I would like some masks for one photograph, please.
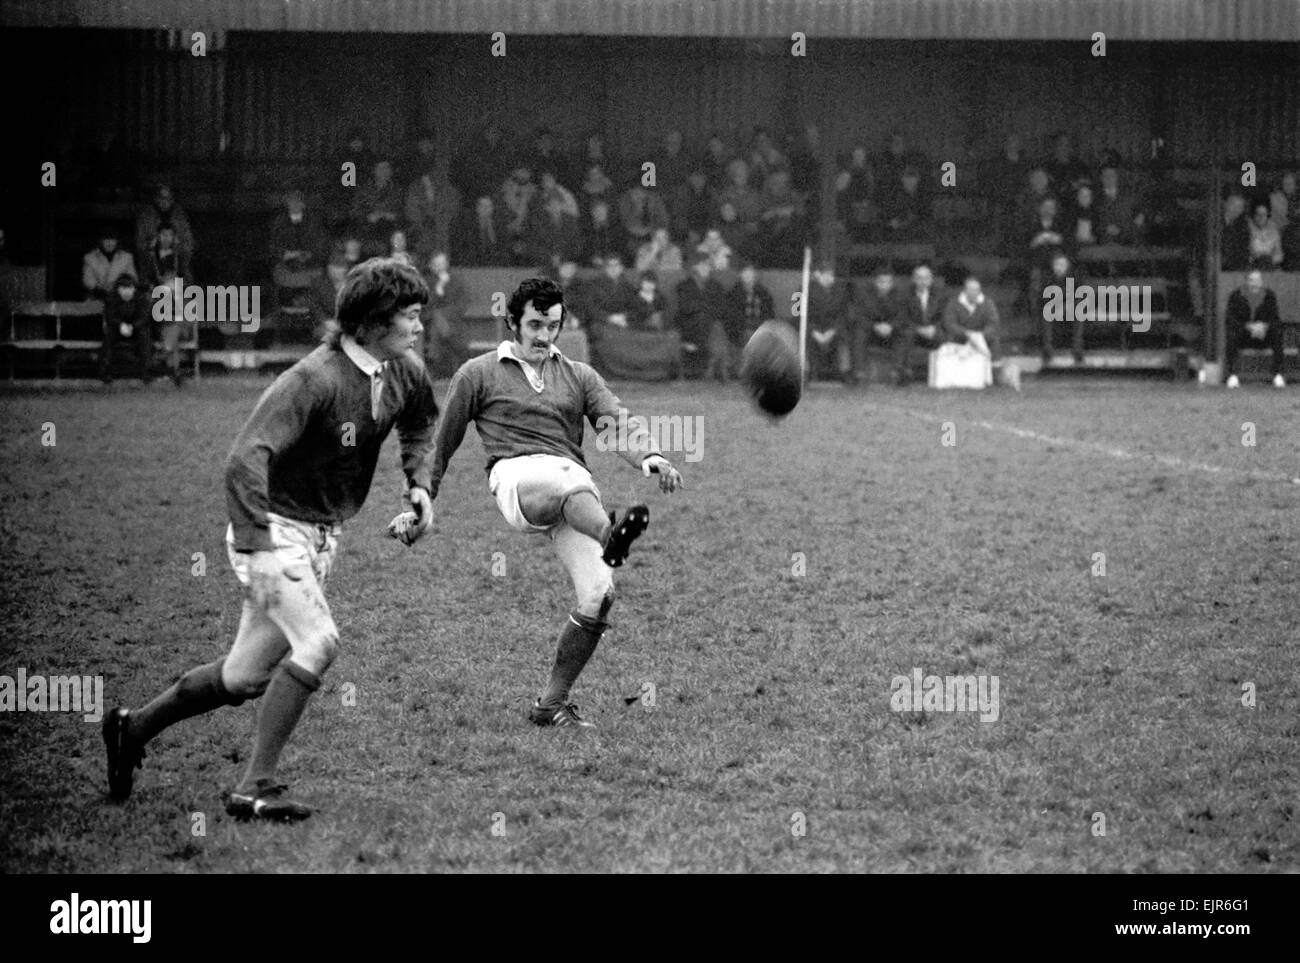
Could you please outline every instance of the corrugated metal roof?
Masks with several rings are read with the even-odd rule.
[[[72,26],[129,28],[476,33],[726,37],[787,37],[796,30],[814,37],[877,39],[1086,39],[1099,30],[1110,40],[1227,40],[1300,41],[1300,0],[6,0],[0,7],[0,24],[7,26]]]

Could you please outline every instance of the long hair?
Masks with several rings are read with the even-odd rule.
[[[429,299],[429,287],[416,269],[393,258],[372,258],[354,266],[348,273],[338,294],[336,314],[340,333],[356,337],[359,332],[368,328],[387,329],[390,325],[395,313],[413,304],[426,304]]]

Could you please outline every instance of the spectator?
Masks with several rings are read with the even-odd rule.
[[[682,336],[683,372],[687,378],[697,378],[705,374],[724,377],[730,360],[727,335],[729,308],[725,290],[712,276],[713,270],[708,256],[698,255],[693,259],[689,276],[679,282],[676,289],[676,312],[674,323]]]
[[[760,216],[762,212],[762,198],[750,184],[750,167],[744,160],[736,159],[728,167],[728,184],[718,194],[719,207],[730,205],[736,214],[734,220],[744,238],[731,242],[733,247],[738,249],[751,247],[758,235]],[[750,257],[751,253],[747,252],[745,256]]]
[[[595,199],[585,208],[580,234],[584,259],[595,265],[604,253],[619,247],[621,236],[613,206],[606,199]]]
[[[1041,275],[1037,288],[1030,299],[1031,312],[1038,320],[1040,339],[1040,350],[1043,366],[1048,368],[1053,362],[1054,350],[1059,339],[1055,332],[1056,328],[1045,310],[1046,303],[1053,294],[1053,288],[1059,289],[1061,298],[1067,290],[1067,283],[1072,277],[1076,289],[1086,281],[1076,269],[1069,256],[1065,252],[1057,250],[1051,258],[1048,270]],[[1075,364],[1082,364],[1084,359],[1084,321],[1076,316],[1071,329],[1071,349]]]
[[[195,239],[187,214],[176,204],[172,189],[166,185],[160,185],[155,189],[151,202],[138,213],[135,226],[135,249],[137,256],[147,251],[157,237],[160,227],[169,226],[173,229],[176,244],[183,258],[188,261],[196,249]]]
[[[901,131],[896,130],[891,132],[886,143],[885,150],[878,155],[874,164],[874,179],[877,184],[898,184],[901,180],[904,170],[910,167],[919,172],[930,172],[932,168],[929,160],[923,152],[908,147],[905,136]]]
[[[837,173],[835,182],[836,200],[836,216],[848,237],[853,243],[860,244],[870,243],[874,238],[874,207],[875,179],[865,146],[856,146],[852,150],[849,160]]]
[[[106,385],[113,381],[114,351],[119,340],[134,343],[138,374],[143,383],[147,384],[153,379],[150,370],[152,339],[149,297],[139,287],[133,271],[124,271],[114,278],[112,289],[104,298],[103,343],[99,358],[99,376]]]
[[[1276,269],[1284,262],[1284,256],[1280,233],[1277,228],[1271,221],[1269,204],[1260,201],[1254,206],[1249,227],[1249,264],[1251,268]]]
[[[445,250],[449,244],[452,226],[461,210],[461,195],[449,178],[446,163],[434,161],[432,166],[422,168],[421,173],[409,184],[405,196],[404,211],[407,225],[427,248]]]
[[[1007,135],[998,154],[984,164],[980,177],[985,196],[996,210],[1004,212],[1010,208],[1017,194],[1025,183],[1030,166],[1023,150],[1021,135],[1013,132]]]
[[[678,236],[685,238],[688,248],[699,244],[714,218],[715,202],[713,193],[709,187],[706,171],[698,167],[687,176],[687,181],[674,193],[670,207],[673,229]]]
[[[824,162],[819,125],[810,122],[805,124],[790,152],[790,176],[792,187],[807,199],[807,208],[814,220],[820,217],[820,203]]]
[[[531,153],[529,159],[532,169],[536,171],[539,179],[546,171],[554,174],[557,179],[563,175],[568,166],[559,153],[554,133],[548,126],[542,125],[536,129]]]
[[[114,290],[118,278],[125,274],[136,275],[136,266],[132,254],[120,248],[117,231],[109,226],[99,232],[96,246],[82,257],[82,284],[86,298],[105,300]]]
[[[918,168],[906,166],[896,182],[884,182],[879,199],[880,212],[885,231],[885,240],[893,242],[915,242],[929,239],[931,214],[928,192],[923,192]]]
[[[360,128],[353,128],[347,132],[343,147],[336,152],[332,162],[325,167],[322,179],[318,185],[324,202],[324,214],[327,227],[334,232],[345,230],[349,224],[358,186],[373,170],[375,159],[364,133]],[[351,186],[345,185],[344,180],[347,170],[351,173]],[[353,166],[345,169],[345,163]]]
[[[387,242],[387,248],[384,255],[408,267],[416,267],[414,256],[410,248],[407,232],[401,228],[397,228],[390,233]]]
[[[370,181],[356,189],[352,210],[352,219],[360,233],[364,248],[368,246],[371,253],[377,254],[382,251],[388,237],[400,222],[403,211],[403,199],[394,179],[392,162],[387,159],[378,159],[373,166]]]
[[[1250,261],[1251,227],[1249,218],[1245,216],[1246,206],[1245,196],[1234,190],[1225,198],[1220,246],[1221,254],[1221,268],[1225,271],[1243,271],[1247,269]]]
[[[605,145],[603,136],[597,132],[591,132],[584,139],[576,155],[570,160],[568,173],[565,178],[561,178],[562,183],[575,184],[587,176],[592,167],[598,167],[602,173],[616,168],[616,162],[610,155]]]
[[[1297,175],[1295,171],[1286,171],[1281,177],[1276,188],[1270,193],[1269,200],[1271,211],[1271,221],[1284,234],[1294,219],[1300,219],[1300,196],[1297,192]]]
[[[460,263],[477,266],[500,265],[506,263],[505,229],[491,196],[482,196],[477,199],[473,210],[465,210],[458,217],[452,232],[453,238],[452,247]]]
[[[935,289],[933,272],[929,265],[922,263],[913,269],[911,281],[911,289],[903,305],[901,340],[898,346],[899,384],[907,384],[912,381],[921,356],[943,344],[941,325],[944,304],[939,292]]]
[[[756,126],[752,135],[747,160],[750,170],[752,182],[756,184],[763,183],[771,172],[780,168],[788,168],[788,161],[772,139],[770,133],[765,127]]]
[[[686,181],[690,166],[683,151],[683,138],[680,130],[670,129],[663,136],[659,152],[655,160],[656,168],[656,189],[661,197],[671,197]]]
[[[655,230],[650,240],[638,249],[635,260],[635,270],[639,273],[665,271],[681,271],[683,264],[681,249],[673,243],[668,230],[662,228]]]
[[[558,183],[554,172],[547,170],[542,172],[539,194],[534,201],[530,217],[529,236],[537,260],[549,261],[557,257],[562,260],[573,258],[580,253],[581,243],[579,232],[579,212],[578,203],[572,192]]]
[[[1248,273],[1244,283],[1229,296],[1225,318],[1227,388],[1239,388],[1238,365],[1240,351],[1244,348],[1268,348],[1272,355],[1273,386],[1284,389],[1286,383],[1282,373],[1284,361],[1284,341],[1277,300],[1274,291],[1264,286],[1263,274],[1259,268],[1252,268]]]
[[[1051,158],[1043,165],[1051,181],[1051,190],[1059,196],[1067,197],[1072,195],[1080,183],[1088,178],[1088,167],[1074,155],[1069,135],[1064,131],[1053,134]]]
[[[312,296],[312,313],[316,323],[316,333],[319,340],[327,334],[327,322],[337,318],[337,299],[351,265],[348,261],[344,247],[338,244],[332,253],[326,266],[324,276],[319,278],[313,287]]]
[[[1078,186],[1075,192],[1074,203],[1070,211],[1071,225],[1068,235],[1072,246],[1087,246],[1102,243],[1099,233],[1100,229],[1091,186],[1085,183]]]
[[[995,364],[1001,364],[1000,320],[996,304],[984,295],[980,281],[974,274],[969,274],[964,278],[961,292],[955,297],[948,300],[943,309],[941,323],[945,339],[956,344],[969,344],[988,357]]]
[[[1126,245],[1140,243],[1141,232],[1145,224],[1145,215],[1139,208],[1137,201],[1129,192],[1121,189],[1118,167],[1106,165],[1101,172],[1101,192],[1096,204],[1098,231],[1102,243]]]
[[[643,330],[662,331],[665,326],[666,298],[658,291],[658,278],[654,270],[645,270],[640,272],[638,290],[630,302],[629,317],[629,326],[634,329]]]
[[[283,304],[311,290],[321,277],[320,262],[326,246],[324,229],[318,220],[307,212],[304,194],[295,188],[284,195],[284,210],[277,213],[272,221],[269,232],[268,251],[272,267],[272,277],[277,289],[277,302]]]
[[[809,367],[812,378],[839,378],[847,382],[851,380],[851,355],[849,345],[853,319],[850,315],[849,291],[846,283],[836,277],[833,262],[824,259],[812,273],[807,308],[808,351]]]
[[[1072,240],[1067,233],[1067,229],[1058,215],[1056,199],[1050,195],[1040,201],[1036,217],[1029,230],[1026,248],[1028,261],[1032,267],[1045,267],[1056,251],[1072,245]]]
[[[411,158],[406,169],[412,176],[411,183],[422,174],[434,171],[440,166],[445,170],[447,166],[446,161],[440,161],[437,155],[435,132],[428,128],[423,128],[417,135],[415,153]]]
[[[745,230],[744,225],[739,221],[735,206],[730,202],[722,203],[719,210],[720,224],[716,229],[722,241],[721,250],[725,250],[727,254],[726,262],[711,249],[707,251],[714,259],[714,271],[725,270],[732,254],[747,260],[755,260],[757,253],[756,238]],[[706,242],[713,243],[709,239],[713,229],[706,233]]]
[[[897,290],[892,266],[885,261],[877,266],[868,285],[859,285],[854,300],[856,319],[853,342],[850,347],[854,381],[866,380],[872,356],[888,358],[895,382],[903,380],[905,369],[899,355],[904,342],[905,325],[902,318],[903,306]]]
[[[342,165],[349,162],[355,165],[355,173],[360,177],[373,170],[376,159],[374,152],[368,147],[368,138],[360,127],[353,127],[348,131],[343,149],[339,153],[329,175],[333,183],[341,183]]]
[[[593,164],[585,169],[584,177],[579,189],[578,196],[580,212],[588,210],[595,202],[602,201],[608,204],[611,208],[617,206],[617,198],[612,180],[608,177],[603,166],[599,164]]]
[[[620,198],[618,211],[620,224],[624,235],[623,249],[633,256],[641,245],[649,241],[656,230],[667,229],[670,223],[668,212],[661,197],[645,188],[638,179]]]
[[[343,238],[341,244],[348,269],[349,269],[362,261],[362,244],[360,238],[353,234],[349,234]]]
[[[504,244],[510,263],[516,265],[530,263],[534,258],[534,252],[527,235],[533,203],[539,187],[533,182],[531,169],[525,164],[516,164],[509,177],[501,185],[499,205],[504,225]]]
[[[719,134],[713,133],[707,142],[705,152],[702,159],[702,164],[707,173],[710,186],[716,191],[720,191],[726,186],[728,179],[728,168],[732,160],[732,154]]]
[[[727,293],[731,303],[731,314],[741,320],[738,343],[745,344],[761,324],[775,318],[775,310],[773,298],[768,288],[759,282],[756,267],[752,261],[747,261],[741,264],[739,282]]]
[[[602,273],[588,284],[586,290],[586,304],[591,316],[589,320],[593,336],[599,338],[601,323],[622,328],[628,327],[635,293],[624,276],[624,264],[620,254],[614,252],[607,255],[604,261]]]
[[[791,184],[790,173],[784,169],[777,169],[768,174],[761,197],[760,228],[757,243],[765,253],[769,262],[774,265],[789,266],[797,263],[801,254],[804,240],[803,199],[795,193]]]
[[[430,298],[421,311],[421,317],[425,332],[424,356],[430,371],[440,375],[454,374],[471,355],[464,329],[464,320],[469,304],[468,292],[463,281],[451,272],[449,257],[445,251],[434,250],[427,264],[427,278]]]
[[[722,229],[716,228],[710,228],[696,249],[696,254],[706,256],[709,260],[712,271],[721,272],[729,270],[734,251],[724,238]],[[734,221],[734,210],[730,210],[731,215]]]
[[[164,225],[159,228],[157,235],[147,249],[142,261],[142,278],[150,292],[159,285],[168,284],[178,278],[185,282],[189,279],[189,263],[187,255],[180,248],[175,229],[172,225]]]

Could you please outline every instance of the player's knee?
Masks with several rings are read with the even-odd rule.
[[[295,652],[294,659],[306,669],[318,677],[322,676],[338,655],[339,640],[336,631],[319,634],[301,653]]]
[[[227,696],[226,702],[236,706],[247,700],[255,699],[261,696],[269,684],[271,673],[270,668],[250,668],[232,667],[227,665],[222,673],[221,684]]]
[[[577,608],[578,612],[585,616],[603,621],[612,606],[615,599],[615,590],[612,578],[607,575],[589,587],[579,598]]]

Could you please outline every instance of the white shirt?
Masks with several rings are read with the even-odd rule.
[[[371,407],[372,419],[378,422],[383,388],[383,373],[386,367],[386,363],[378,361],[350,335],[344,334],[339,341],[344,352],[371,381]]]
[[[498,345],[497,354],[499,360],[513,360],[518,363],[528,379],[531,386],[535,392],[540,393],[544,390],[545,385],[540,372],[529,363],[520,358],[515,352],[515,341],[503,341]],[[556,345],[553,343],[549,345],[548,357],[558,357],[560,353]]]

